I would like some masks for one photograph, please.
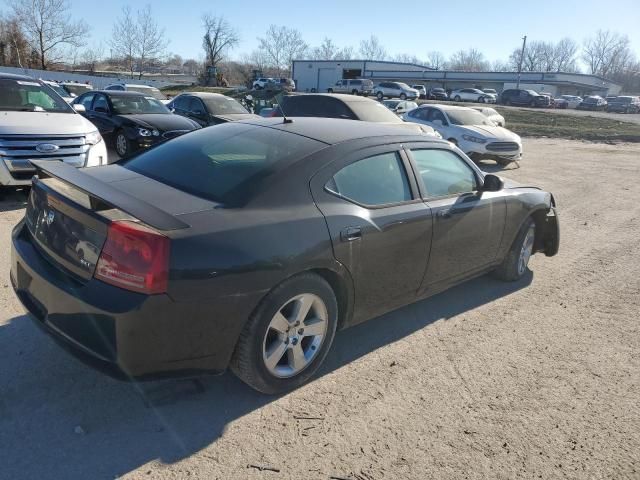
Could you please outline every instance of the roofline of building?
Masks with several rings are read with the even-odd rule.
[[[291,62],[355,62],[362,62],[391,64],[412,66],[421,68],[425,70],[434,71],[438,70],[428,66],[418,64],[402,62],[397,62],[385,60],[375,60],[353,59],[331,60],[311,60],[299,59],[295,59]]]
[[[300,63],[307,62],[335,62],[371,62],[387,64],[404,65],[422,68],[426,71],[447,73],[464,74],[470,75],[475,74],[516,74],[519,72],[513,71],[485,71],[475,72],[456,70],[450,70],[436,69],[426,66],[412,63],[388,61],[374,60],[351,59],[335,60],[323,60],[297,59],[291,61]],[[535,74],[540,75],[558,74],[571,75],[575,75],[585,77],[596,78],[602,81],[621,86],[622,84],[598,75],[585,73],[558,71],[523,71],[520,75],[531,75]],[[399,73],[399,71],[393,70],[384,71],[380,69],[380,72],[390,72]]]

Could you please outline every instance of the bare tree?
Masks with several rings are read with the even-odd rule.
[[[202,44],[207,60],[209,66],[215,67],[223,60],[227,51],[233,48],[239,43],[240,39],[236,31],[223,17],[210,14],[203,14],[202,19],[205,32]]]
[[[166,49],[168,42],[165,38],[164,30],[159,27],[152,14],[151,5],[146,5],[143,10],[138,11],[137,20],[137,35],[135,47],[138,62],[139,80],[145,71],[147,71],[148,66],[159,61]]]
[[[394,55],[391,59],[393,61],[397,62],[414,64],[418,65],[422,65],[427,62],[425,62],[418,58],[417,56],[405,53],[401,53],[401,54]]]
[[[46,70],[51,64],[61,60],[61,47],[68,46],[79,48],[84,44],[88,34],[88,26],[82,21],[73,21],[69,19],[71,7],[67,0],[12,0],[10,4],[14,15],[22,29],[32,49],[37,52],[41,69]]]
[[[102,43],[98,44],[85,50],[80,57],[82,67],[86,69],[89,73],[95,73],[98,67],[99,63],[103,60],[104,56],[104,48]]]
[[[329,37],[325,37],[321,45],[312,49],[310,53],[310,57],[315,60],[344,60],[353,58],[353,47],[347,47],[339,48]]]
[[[201,65],[197,60],[193,59],[187,59],[182,65],[184,73],[190,75],[196,75],[198,74],[201,67]]]
[[[570,38],[565,37],[556,44],[555,49],[556,71],[573,72],[577,71],[576,60],[576,55],[578,50],[578,46],[575,41]]]
[[[111,46],[113,53],[124,61],[130,73],[132,79],[134,75],[136,57],[136,44],[138,35],[136,22],[134,20],[130,6],[123,6],[121,15],[116,21],[113,27],[112,33]]]
[[[500,60],[496,60],[491,63],[491,70],[495,72],[508,72],[513,71],[512,67],[508,62],[504,62]]]
[[[445,57],[441,52],[437,51],[432,51],[427,54],[427,61],[430,67],[438,70],[444,68],[445,62]]]
[[[31,66],[30,58],[31,49],[24,33],[17,19],[13,18],[0,20],[0,64],[8,66],[13,66],[22,68]]]
[[[473,48],[466,50],[461,50],[453,54],[450,58],[448,68],[453,70],[474,72],[481,71],[487,71],[490,67],[489,63],[481,52]]]
[[[587,65],[590,73],[605,76],[625,69],[625,64],[629,64],[633,57],[630,47],[630,43],[627,35],[621,35],[615,32],[598,30],[595,36],[587,39],[584,43],[582,53],[582,59]]]
[[[379,40],[376,36],[372,35],[369,39],[363,40],[360,43],[360,47],[359,52],[363,59],[368,60],[383,60],[387,57],[387,53],[385,48],[381,44]]]
[[[269,66],[275,68],[279,76],[283,72],[288,72],[294,59],[304,56],[307,52],[309,47],[302,37],[302,34],[297,30],[281,26],[271,25],[267,31],[264,37],[259,37],[259,54],[262,55],[264,62]]]

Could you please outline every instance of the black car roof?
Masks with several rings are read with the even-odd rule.
[[[30,81],[36,81],[38,80],[34,78],[26,75],[13,74],[7,73],[0,73],[0,78],[5,79],[21,80]]]
[[[448,145],[448,142],[432,137],[412,133],[401,126],[355,120],[313,117],[286,117],[291,123],[285,123],[283,117],[265,118],[239,122],[253,125],[273,128],[307,137],[331,145],[350,140],[377,137],[385,137],[392,141],[425,141]]]
[[[104,94],[108,96],[132,96],[130,97],[137,96],[148,97],[149,95],[143,92],[131,91],[104,90],[94,90],[90,93],[100,93]],[[89,93],[91,92],[86,92]]]
[[[284,100],[292,99],[298,97],[321,97],[332,98],[347,104],[351,103],[364,102],[374,102],[376,101],[366,97],[346,94],[313,93],[295,93],[283,97],[283,101]]]
[[[233,97],[230,97],[222,94],[210,92],[183,92],[176,96],[175,99],[179,96],[187,95],[194,96],[200,98],[211,98],[224,97],[233,99]]]

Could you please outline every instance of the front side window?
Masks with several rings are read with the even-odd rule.
[[[471,192],[477,190],[477,182],[475,174],[471,168],[457,155],[451,151],[438,149],[415,149],[412,153],[425,189],[427,198],[433,198],[452,195],[458,195]]]
[[[412,199],[411,193],[406,173],[401,160],[397,152],[391,152],[362,159],[343,168],[334,175],[327,188],[345,198],[364,205],[373,206],[401,203]]]
[[[93,110],[96,111],[108,112],[109,108],[107,100],[105,96],[103,95],[98,95],[95,101],[93,106]]]

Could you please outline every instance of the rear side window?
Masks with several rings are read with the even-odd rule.
[[[456,154],[448,150],[433,149],[411,150],[417,166],[428,198],[456,195],[472,192],[477,190],[477,182],[475,174],[471,168]]]
[[[189,102],[191,97],[184,95],[180,95],[174,100],[173,104],[174,108],[182,110],[188,110],[188,108]]]
[[[345,167],[336,173],[327,186],[328,189],[348,199],[360,204],[371,206],[377,206],[404,202],[412,199],[411,193],[406,173],[401,160],[396,152],[391,152],[362,159]]]
[[[230,206],[242,205],[257,191],[265,180],[279,174],[295,161],[323,148],[325,144],[305,137],[271,128],[235,123],[229,123],[203,129],[179,137],[145,152],[121,164],[126,168],[191,194]]]
[[[299,96],[284,97],[282,107],[287,116],[298,117],[318,117],[331,118],[356,119],[353,113],[345,104],[338,100],[327,96],[308,96],[303,95]]]

